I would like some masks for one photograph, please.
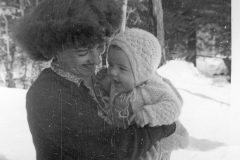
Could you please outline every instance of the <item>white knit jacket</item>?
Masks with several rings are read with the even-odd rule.
[[[178,119],[181,111],[182,106],[182,102],[181,101],[168,84],[164,82],[160,76],[156,75],[156,76],[152,77],[147,83],[135,88],[136,91],[135,100],[131,102],[132,108],[134,113],[138,112],[142,112],[144,116],[145,125],[146,124],[150,124],[150,126],[156,126],[167,125],[171,124]]]
[[[168,125],[176,121],[176,131],[170,136],[166,138],[162,139],[161,144],[162,150],[166,152],[178,149],[183,149],[187,147],[189,143],[189,136],[187,131],[178,119],[180,114],[183,103],[182,99],[180,95],[174,87],[167,81],[163,79],[157,74],[145,83],[133,89],[133,94],[131,93],[124,96],[130,95],[132,97],[124,98],[123,99],[130,101],[132,107],[133,113],[142,112],[144,116],[145,125],[146,123],[153,127],[155,126]],[[111,96],[114,94],[110,94],[110,100]],[[115,103],[114,105],[119,105]]]
[[[152,79],[145,83],[137,87],[133,90],[134,94],[133,93],[134,97],[129,98],[132,99],[131,106],[132,104],[132,109],[134,113],[139,112],[143,112],[145,116],[145,124],[149,123],[152,126],[172,124],[174,121],[176,124],[176,130],[171,136],[164,138],[154,146],[151,149],[146,155],[144,159],[153,160],[157,157],[160,157],[159,153],[164,152],[163,156],[174,150],[187,148],[189,144],[189,135],[185,127],[181,123],[178,119],[180,114],[183,103],[182,97],[181,96],[176,89],[171,83],[170,81],[157,75],[155,75]],[[98,79],[99,79],[103,89],[108,92],[113,92],[110,89],[111,84],[109,79],[106,75],[106,69],[102,69],[98,74]],[[112,99],[113,94],[110,94],[110,99]],[[136,99],[133,101],[134,98]]]

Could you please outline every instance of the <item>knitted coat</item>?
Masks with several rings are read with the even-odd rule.
[[[146,120],[145,124],[150,124],[151,127],[169,124],[176,122],[176,131],[171,135],[163,139],[159,142],[154,145],[151,151],[155,150],[158,152],[157,155],[163,152],[167,154],[174,150],[187,148],[189,144],[189,135],[185,127],[181,123],[178,119],[180,114],[183,103],[183,99],[179,93],[169,80],[162,77],[158,75],[156,75],[150,80],[140,86],[134,88],[132,92],[125,94],[124,93],[119,96],[116,96],[113,90],[110,90],[114,88],[107,76],[107,68],[102,68],[97,75],[98,79],[101,80],[101,87],[107,92],[111,92],[108,100],[112,100],[115,102],[108,102],[114,104],[110,107],[116,107],[114,105],[118,105],[122,106],[130,101],[133,113],[129,112],[130,114],[128,120],[137,112],[143,112],[144,118]],[[149,157],[149,152],[140,159],[153,159]],[[125,108],[122,109],[125,110]]]
[[[111,98],[112,94],[110,96],[110,100],[114,99],[114,102],[119,102],[113,104],[122,106],[122,103],[126,104],[126,101],[130,101],[133,112],[133,117],[136,112],[141,112],[144,117],[145,124],[149,124],[151,127],[171,124],[176,121],[177,128],[175,132],[171,136],[162,139],[161,143],[161,147],[163,147],[165,152],[175,150],[180,148],[183,149],[187,147],[189,143],[189,136],[187,131],[183,125],[182,125],[178,119],[180,114],[183,102],[180,95],[170,82],[164,81],[158,74],[144,84],[133,89],[134,90],[126,95],[116,96],[116,98]],[[125,102],[120,103],[124,100]],[[131,120],[131,114],[130,117]],[[120,99],[121,96],[121,101]]]
[[[79,159],[84,160],[88,160],[92,159],[97,160],[122,160],[127,159],[132,160],[136,160],[152,146],[157,141],[172,134],[175,130],[176,126],[175,124],[158,127],[151,127],[147,126],[143,128],[137,128],[136,124],[126,129],[117,129],[112,125],[107,114],[102,109],[104,106],[101,96],[97,86],[97,81],[94,81],[94,91],[92,91],[84,85],[83,81],[82,81],[68,73],[62,74],[47,68],[41,72],[41,74],[33,84],[27,93],[26,105],[28,122],[36,152],[37,160],[48,160],[59,159],[75,160]]]
[[[141,29],[135,28],[127,29],[127,30],[116,35],[113,39],[110,44],[119,47],[125,53],[128,58],[131,65],[134,78],[134,82],[136,87],[129,93],[123,93],[120,95],[114,91],[114,86],[111,91],[110,98],[110,104],[113,104],[112,107],[116,106],[119,117],[128,117],[129,112],[126,108],[119,112],[117,108],[121,108],[122,104],[126,106],[132,106],[133,114],[140,112],[139,115],[143,115],[144,125],[148,124],[151,126],[159,126],[173,123],[173,122],[177,121],[177,129],[174,134],[166,138],[166,140],[162,140],[160,147],[165,147],[164,150],[170,152],[174,149],[182,148],[186,148],[188,146],[189,140],[188,132],[178,120],[181,111],[182,105],[182,99],[180,95],[174,87],[169,81],[165,81],[157,74],[157,70],[160,63],[161,57],[161,46],[158,40],[155,36],[148,32]],[[130,115],[130,120],[134,119],[134,114],[132,118]],[[126,104],[130,103],[130,105],[126,105]],[[161,150],[164,148],[160,148]]]

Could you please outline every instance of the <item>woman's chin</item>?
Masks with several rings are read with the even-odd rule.
[[[71,70],[71,74],[72,73],[78,77],[81,78],[86,79],[84,78],[88,78],[95,74],[95,67],[94,67],[90,69],[87,69],[83,68],[76,70]]]
[[[92,66],[94,67],[86,68],[88,67],[84,67],[78,72],[82,73],[87,76],[91,76],[95,74],[96,66]]]

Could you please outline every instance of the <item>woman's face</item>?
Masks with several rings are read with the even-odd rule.
[[[89,48],[80,48],[76,49],[72,48],[68,48],[61,52],[58,57],[61,66],[62,66],[68,71],[77,76],[81,78],[86,79],[90,78],[95,72],[96,66],[100,64],[100,57],[103,52],[104,54],[105,48],[105,44],[98,44],[93,47]]]

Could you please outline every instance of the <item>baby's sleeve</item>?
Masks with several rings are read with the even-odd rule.
[[[162,82],[162,83],[155,86],[155,87],[160,89],[154,89],[150,95],[153,97],[158,97],[156,102],[152,104],[148,103],[147,105],[143,106],[143,108],[141,111],[148,115],[148,119],[150,126],[156,126],[167,125],[171,124],[176,121],[179,117],[181,110],[182,106],[182,102],[178,95],[173,91],[172,87],[174,86],[169,86],[168,84],[163,81]],[[143,95],[144,97],[144,93],[143,91]]]

